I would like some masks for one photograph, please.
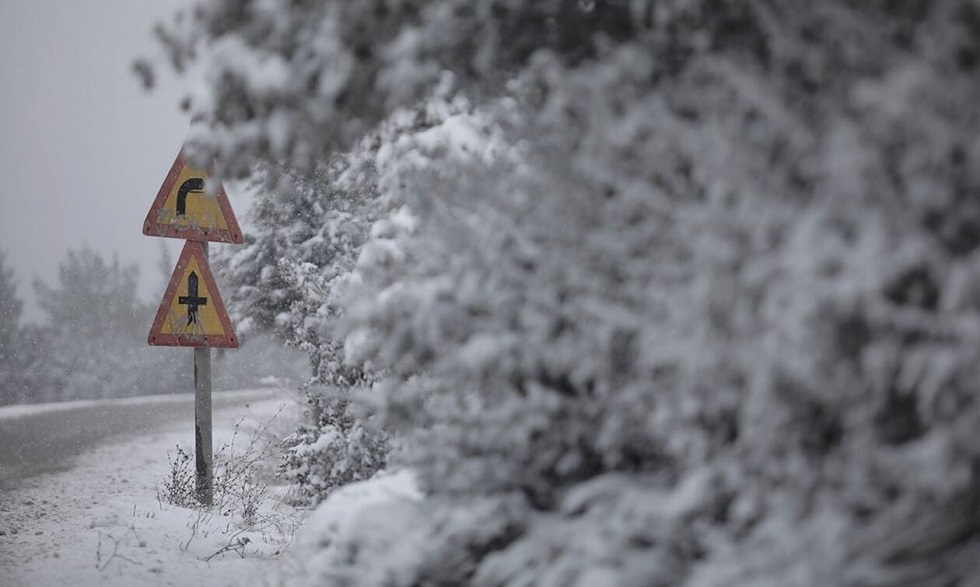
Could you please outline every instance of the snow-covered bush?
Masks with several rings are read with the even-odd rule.
[[[244,527],[257,526],[260,507],[269,495],[267,463],[278,451],[279,443],[268,431],[280,413],[276,412],[270,419],[260,424],[244,438],[239,437],[245,423],[245,417],[236,423],[230,442],[223,445],[214,452],[211,487],[211,504],[205,505],[199,501],[196,470],[192,455],[177,444],[174,455],[167,454],[169,470],[166,476],[157,481],[157,501],[184,508],[199,509],[203,516],[205,511],[233,517]]]
[[[351,410],[350,391],[338,391],[336,396],[321,395],[312,390],[307,390],[310,422],[301,424],[299,430],[286,439],[287,452],[283,465],[285,478],[296,483],[304,497],[316,504],[336,488],[346,484],[371,478],[375,473],[385,467],[388,453],[388,439],[384,432],[375,428]]]
[[[348,368],[371,373],[371,404],[402,447],[392,458],[415,469],[428,499],[390,513],[422,547],[392,558],[382,556],[394,527],[377,523],[350,535],[339,584],[462,584],[489,585],[966,585],[980,577],[978,354],[980,245],[980,115],[980,6],[971,0],[827,2],[678,0],[569,2],[559,0],[326,2],[288,11],[283,3],[224,0],[203,6],[163,38],[179,65],[206,39],[213,84],[190,105],[201,118],[198,146],[204,155],[269,158],[303,168],[383,122],[376,164],[383,208],[338,296],[330,340],[343,339]],[[428,123],[399,127],[412,114]]]
[[[357,415],[351,406],[351,397],[371,380],[368,373],[343,363],[342,337],[334,333],[334,321],[343,311],[337,299],[348,279],[373,221],[385,209],[377,194],[371,142],[365,142],[361,149],[343,157],[338,156],[309,175],[269,168],[255,184],[258,196],[248,224],[252,227],[245,246],[231,252],[217,265],[231,286],[230,305],[234,317],[245,333],[275,330],[292,346],[309,354],[312,375],[303,387],[309,407],[307,420],[287,442],[289,447],[283,467],[284,476],[296,482],[303,496],[316,503],[334,488],[344,483],[368,478],[386,464],[387,436]]]

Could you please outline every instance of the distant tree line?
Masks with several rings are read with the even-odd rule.
[[[158,305],[138,298],[139,268],[134,264],[124,265],[115,258],[109,261],[88,246],[68,251],[53,285],[37,279],[32,284],[37,303],[45,317],[40,324],[22,324],[23,302],[17,295],[15,276],[4,253],[0,250],[0,404],[52,402],[79,399],[116,398],[143,395],[192,391],[193,384],[188,355],[183,349],[149,347],[145,339]],[[252,385],[264,375],[283,375],[282,365],[290,360],[282,353],[281,344],[255,340],[246,342],[248,358],[232,353],[220,356],[215,368],[218,386]],[[160,260],[161,293],[173,267],[165,251]],[[260,345],[265,352],[254,353]]]
[[[123,265],[116,259],[108,261],[88,246],[68,252],[59,269],[55,284],[49,284],[36,279],[33,284],[34,296],[45,317],[41,324],[21,325],[23,302],[17,297],[13,272],[6,264],[6,257],[0,257],[0,316],[0,367],[4,374],[0,379],[0,403],[30,403],[131,396],[173,391],[181,379],[173,357],[148,348],[145,342],[146,333],[154,308],[139,299],[137,293],[139,271],[137,265]]]

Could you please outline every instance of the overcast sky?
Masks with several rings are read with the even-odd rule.
[[[87,244],[108,258],[117,252],[122,263],[137,262],[142,272],[141,297],[155,302],[162,293],[157,265],[162,241],[166,242],[175,260],[182,241],[143,236],[140,226],[188,130],[188,119],[176,106],[188,83],[165,75],[152,93],[144,92],[130,69],[134,57],[159,54],[150,32],[153,24],[180,3],[151,0],[0,0],[0,244],[16,274],[20,295],[26,300],[25,319],[35,321],[41,316],[32,299],[34,277],[55,283],[58,267],[68,249]],[[232,194],[231,202],[240,221],[244,215],[243,203]]]

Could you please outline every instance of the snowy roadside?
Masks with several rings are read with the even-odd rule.
[[[69,471],[45,474],[26,480],[21,487],[0,494],[0,583],[3,587],[63,585],[83,586],[94,585],[261,585],[275,583],[267,578],[282,551],[290,544],[303,514],[281,503],[281,488],[271,487],[258,512],[258,522],[244,529],[239,515],[203,514],[196,510],[176,507],[158,500],[158,488],[170,472],[169,454],[173,459],[177,445],[193,452],[192,422],[176,422],[171,426],[147,435],[108,444],[83,454]],[[248,435],[279,413],[267,432],[279,437],[291,431],[302,408],[287,392],[280,397],[217,410],[214,415],[214,448],[234,442],[239,449],[248,442]],[[234,426],[241,421],[237,437]]]

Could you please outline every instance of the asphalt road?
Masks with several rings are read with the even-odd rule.
[[[192,429],[193,425],[193,394],[177,396],[159,396],[151,399],[143,398],[132,400],[109,400],[77,404],[53,405],[39,413],[12,416],[0,410],[0,491],[9,490],[33,476],[47,472],[70,469],[74,459],[88,450],[105,442],[147,433],[183,421]],[[213,393],[213,410],[273,397],[280,392],[275,390]]]

